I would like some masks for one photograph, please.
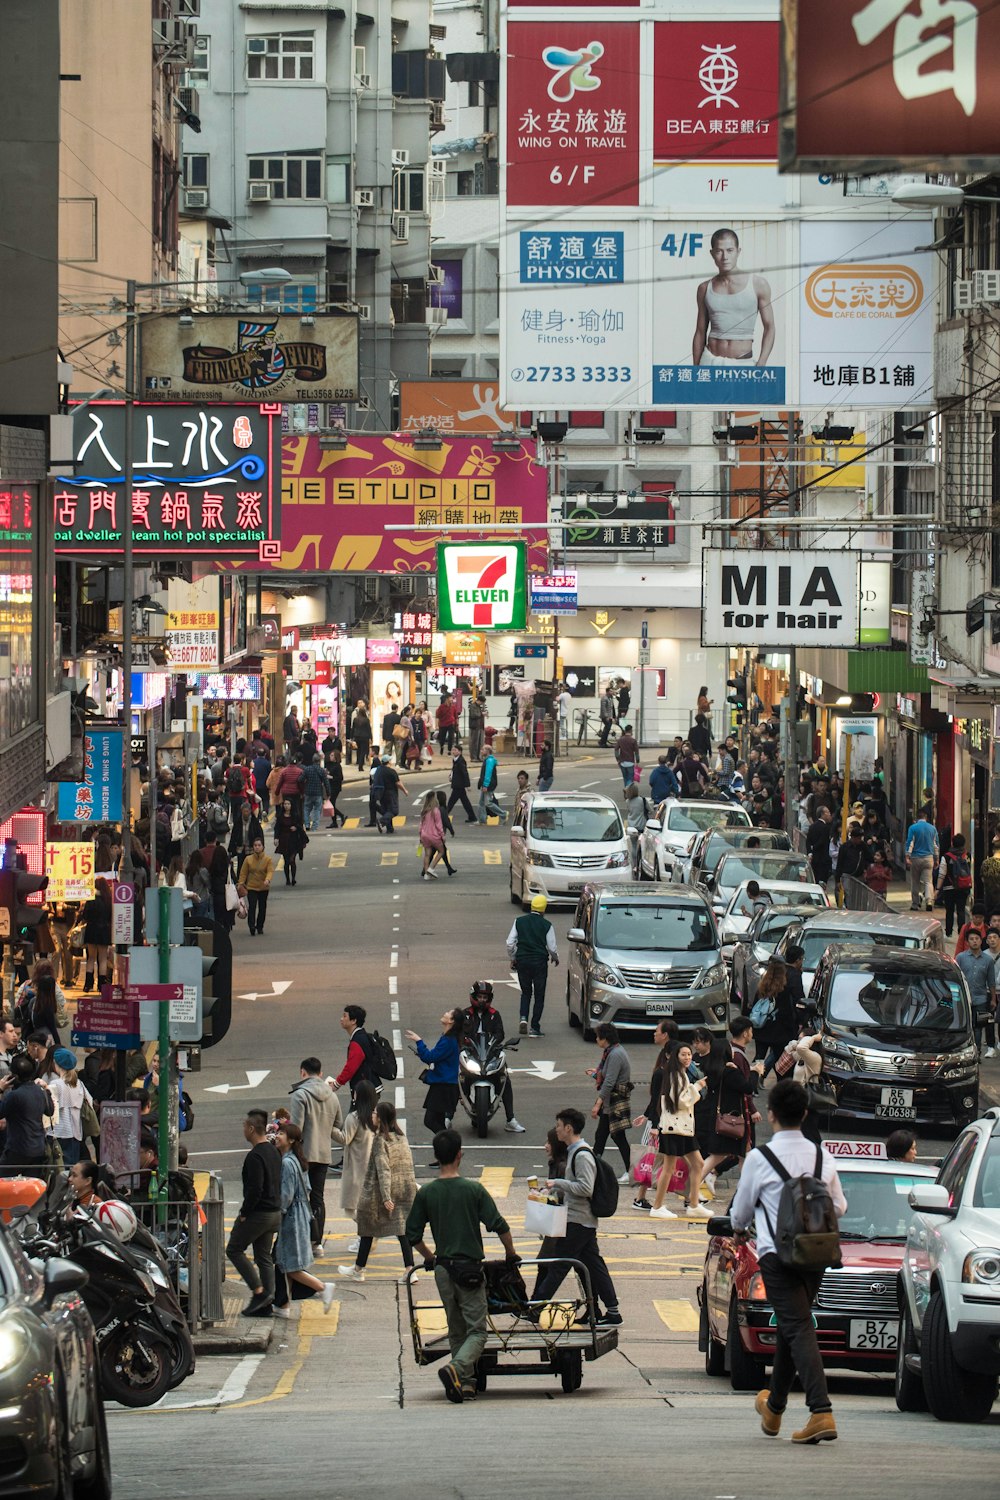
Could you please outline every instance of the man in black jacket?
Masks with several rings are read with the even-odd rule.
[[[450,779],[451,791],[446,810],[449,815],[456,802],[460,802],[466,813],[466,821],[474,824],[477,820],[474,809],[467,795],[471,780],[466,759],[457,745],[453,750],[452,766]]]
[[[252,1296],[244,1311],[244,1316],[271,1316],[275,1286],[273,1243],[281,1223],[281,1157],[276,1146],[266,1138],[267,1116],[265,1110],[248,1110],[243,1126],[244,1137],[251,1147],[244,1160],[242,1171],[243,1200],[226,1248],[226,1255],[250,1289]],[[246,1254],[248,1246],[252,1246],[253,1264]]]
[[[0,1165],[3,1175],[17,1175],[22,1168],[42,1166],[45,1158],[45,1134],[42,1117],[54,1114],[54,1106],[47,1088],[36,1082],[36,1065],[28,1054],[22,1053],[13,1056],[9,1062],[9,1072],[0,1082],[0,1117],[5,1123],[3,1156]]]
[[[816,881],[825,886],[832,873],[832,861],[830,853],[830,836],[832,813],[828,807],[820,806],[814,821],[810,825],[806,837],[806,852],[810,860]]]

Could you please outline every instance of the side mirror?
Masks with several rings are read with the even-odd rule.
[[[662,832],[662,823],[657,819],[648,819],[645,825],[645,830],[652,832]]]
[[[523,839],[525,835],[525,830],[520,824],[512,824],[510,828],[510,833],[511,837],[518,837]]]
[[[706,1222],[706,1233],[711,1236],[730,1237],[734,1232],[731,1217],[727,1214],[713,1216]]]
[[[586,935],[583,928],[575,927],[570,929],[567,935],[568,941],[576,943],[584,943],[586,940]]]
[[[735,942],[727,942],[722,945],[721,956],[724,962],[732,963],[735,955],[735,950],[736,946]]]
[[[521,1038],[518,1034],[509,1038],[504,1040],[503,1045],[504,1049],[515,1049],[519,1046]]]
[[[45,1301],[50,1307],[58,1296],[81,1290],[86,1284],[89,1278],[87,1272],[69,1260],[54,1257],[46,1262],[44,1272]]]
[[[949,1191],[945,1186],[935,1183],[927,1183],[911,1189],[908,1200],[910,1207],[916,1211],[953,1217],[957,1214],[957,1207],[951,1204]]]

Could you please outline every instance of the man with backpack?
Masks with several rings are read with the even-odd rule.
[[[945,936],[950,937],[956,924],[960,930],[965,925],[968,898],[973,886],[973,881],[965,837],[960,833],[953,836],[949,850],[944,855],[939,864],[936,886],[936,897],[943,903],[945,910]]]
[[[617,1206],[618,1187],[613,1166],[602,1157],[598,1158],[582,1137],[586,1122],[583,1113],[575,1108],[567,1108],[557,1112],[555,1126],[557,1138],[566,1151],[564,1176],[547,1181],[547,1186],[558,1191],[568,1210],[567,1234],[557,1241],[553,1251],[554,1263],[543,1270],[536,1287],[534,1301],[546,1301],[552,1298],[564,1280],[568,1269],[557,1264],[559,1260],[571,1259],[581,1262],[588,1269],[594,1304],[594,1321],[601,1326],[618,1326],[623,1320],[619,1310],[617,1293],[597,1243],[598,1218],[612,1216]],[[584,1326],[591,1326],[591,1314],[588,1309],[578,1321]],[[597,1311],[602,1302],[604,1313]]]
[[[370,1082],[377,1094],[381,1093],[383,1078],[395,1078],[396,1066],[391,1047],[377,1032],[370,1036],[364,1028],[367,1015],[365,1008],[355,1004],[347,1004],[340,1019],[341,1026],[348,1036],[348,1053],[346,1062],[339,1075],[326,1079],[331,1089],[337,1089],[346,1083],[350,1084],[352,1103],[358,1084],[364,1081]]]
[[[793,1379],[798,1374],[811,1416],[802,1428],[792,1434],[792,1442],[813,1444],[836,1439],[837,1432],[811,1310],[825,1269],[840,1264],[837,1220],[848,1208],[833,1159],[824,1148],[806,1139],[801,1127],[809,1107],[805,1087],[786,1078],[774,1086],[768,1098],[768,1118],[774,1132],[769,1145],[755,1148],[748,1155],[729,1214],[736,1233],[748,1233],[753,1222],[759,1268],[776,1321],[776,1343],[769,1390],[760,1392],[754,1402],[764,1435],[777,1438]]]

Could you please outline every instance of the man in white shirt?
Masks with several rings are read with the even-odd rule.
[[[793,1442],[814,1443],[836,1439],[837,1433],[811,1310],[823,1272],[794,1269],[777,1256],[772,1230],[777,1220],[783,1181],[759,1148],[749,1152],[729,1215],[736,1232],[746,1232],[754,1218],[758,1263],[777,1324],[777,1337],[769,1391],[760,1392],[755,1404],[765,1436],[777,1437],[793,1379],[797,1372],[811,1413],[806,1425],[792,1435]],[[805,1088],[791,1080],[782,1080],[772,1089],[768,1099],[768,1117],[774,1132],[768,1147],[791,1177],[817,1174],[817,1147],[802,1134],[801,1125],[809,1107]],[[841,1218],[847,1206],[833,1158],[820,1147],[821,1178],[828,1187],[836,1214]]]
[[[559,721],[560,748],[564,751],[568,744],[570,716],[573,702],[572,696],[564,684],[557,698]]]

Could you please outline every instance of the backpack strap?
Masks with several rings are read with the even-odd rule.
[[[822,1170],[823,1165],[822,1156],[822,1148],[820,1144],[817,1144],[816,1151],[816,1168],[815,1175],[818,1181],[823,1181]]]
[[[768,1147],[763,1145],[757,1148],[763,1156],[780,1177],[783,1183],[791,1181],[791,1175],[780,1161]],[[777,1240],[774,1226],[771,1222],[767,1209],[758,1197],[754,1205],[755,1209],[759,1204],[773,1242]]]

